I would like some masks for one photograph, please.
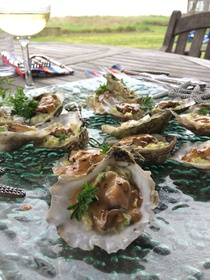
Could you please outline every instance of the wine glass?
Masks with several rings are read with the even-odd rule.
[[[4,31],[12,35],[16,36],[19,41],[21,45],[22,52],[24,64],[25,78],[25,92],[35,88],[33,81],[29,57],[29,50],[28,46],[29,42],[31,36],[38,33],[43,30],[46,24],[50,17],[50,12],[51,8],[49,0],[37,0],[33,1],[27,0],[16,0],[18,1],[10,0],[0,0],[0,28]]]

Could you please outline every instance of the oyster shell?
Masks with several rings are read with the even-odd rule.
[[[36,127],[32,126],[25,125],[21,123],[7,119],[1,118],[0,121],[0,150],[6,152],[14,150],[19,148],[23,146],[28,143],[33,142],[39,141],[45,137],[48,133],[47,131],[43,130],[38,130]]]
[[[48,121],[52,120],[54,118],[53,117],[57,116],[62,112],[64,99],[65,99],[65,95],[63,93],[59,92],[55,92],[55,93],[46,94],[46,93],[33,98],[38,102],[38,106],[36,109],[36,114],[30,119],[30,123],[28,124],[35,126],[39,126]]]
[[[197,104],[191,107],[188,113],[182,114],[179,115],[174,112],[172,112],[175,117],[179,123],[195,134],[198,135],[210,135],[210,104]]]
[[[180,113],[184,111],[195,104],[195,102],[194,100],[189,98],[190,99],[181,99],[165,100],[161,101],[154,106],[152,110],[152,114],[153,114],[166,109],[170,109],[175,112]]]
[[[109,125],[102,125],[101,128],[102,132],[103,132],[121,139],[127,136],[134,135],[142,133],[156,133],[160,134],[163,132],[172,116],[170,110],[163,110],[165,111],[161,112],[155,114],[151,116],[147,115],[144,117],[138,120],[130,120],[123,123],[119,126],[118,127]]]
[[[59,235],[72,247],[78,247],[84,250],[91,250],[97,245],[109,253],[116,252],[120,249],[124,249],[141,234],[144,229],[154,216],[152,209],[157,206],[158,200],[158,196],[155,187],[154,181],[151,179],[149,171],[144,171],[140,166],[136,164],[130,153],[114,146],[105,157],[81,176],[64,174],[59,176],[57,181],[50,189],[51,197],[51,205],[47,217],[48,223],[53,223],[56,227]],[[66,209],[75,202],[75,194],[81,191],[81,189],[86,182],[89,184],[94,181],[98,188],[96,195],[98,200],[89,204],[87,212],[80,222],[74,219],[70,219],[70,211]],[[108,177],[117,178],[118,184],[109,184]],[[130,218],[131,224],[129,225],[121,224],[122,220],[129,222]],[[99,207],[100,211],[93,211],[94,207]],[[133,195],[136,199],[131,199]],[[114,189],[118,186],[117,191]],[[131,180],[125,179],[129,177]],[[98,217],[96,213],[100,213]],[[95,181],[96,177],[98,181]]]
[[[210,140],[202,143],[197,143],[191,144],[193,143],[185,143],[180,149],[176,151],[171,159],[172,159],[179,162],[191,167],[195,167],[201,171],[209,173],[210,171]]]
[[[144,104],[144,97],[139,97],[134,91],[129,89],[124,85],[123,81],[117,78],[112,74],[108,73],[105,77],[107,80],[107,84],[101,85],[97,90],[90,94],[87,98],[87,106],[93,110],[97,114],[109,114],[123,120],[138,119],[146,114],[146,110]]]
[[[66,114],[62,114],[58,117],[54,117],[52,121],[39,127],[47,131],[47,135],[43,138],[40,139],[40,141],[36,141],[35,147],[43,147],[53,149],[64,149],[69,151],[71,150],[83,148],[87,144],[89,140],[89,136],[87,128],[84,125],[83,121],[80,117],[79,111],[73,111]]]
[[[145,162],[152,163],[161,163],[171,156],[172,153],[177,141],[177,137],[170,135],[148,134],[139,134],[137,135],[129,136],[122,139],[116,142],[114,145],[118,147],[122,147],[127,150],[129,151],[134,155],[138,155],[139,154],[143,156]],[[135,157],[136,160],[136,156]]]

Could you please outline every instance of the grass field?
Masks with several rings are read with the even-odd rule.
[[[49,20],[47,27],[61,27],[61,36],[51,37],[53,36],[42,37],[38,35],[31,38],[32,41],[64,42],[74,43],[97,44],[136,48],[149,49],[157,49],[161,47],[167,26],[170,17],[162,16],[150,16],[128,17],[97,16],[86,17],[75,17],[53,18]]]

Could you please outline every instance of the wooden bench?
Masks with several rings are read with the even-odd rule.
[[[172,12],[166,32],[164,39],[163,44],[160,50],[167,52],[174,52],[174,53],[187,55],[195,57],[202,57],[206,59],[210,59],[210,42],[203,44],[203,39],[209,27],[210,29],[210,11],[206,12],[199,12],[195,14],[187,15],[182,15],[181,11],[176,10]],[[188,36],[190,31],[194,30],[194,37],[191,43],[188,43]]]

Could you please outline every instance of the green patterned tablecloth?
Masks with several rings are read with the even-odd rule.
[[[129,279],[144,280],[179,280],[210,279],[210,173],[202,173],[196,169],[192,169],[169,159],[160,165],[150,164],[144,164],[141,168],[151,171],[160,199],[158,206],[155,210],[155,217],[142,234],[125,249],[109,255],[98,247],[91,251],[84,251],[68,246],[58,235],[54,226],[47,223],[45,219],[51,200],[49,189],[56,179],[52,172],[52,164],[66,153],[62,151],[53,151],[40,148],[35,150],[31,143],[18,150],[6,153],[0,152],[1,161],[0,166],[5,168],[6,173],[0,176],[1,183],[12,187],[20,188],[26,191],[26,198],[19,199],[0,198],[0,238],[1,242],[0,255],[0,279],[9,280],[41,279],[80,280],[125,280]],[[100,84],[103,77],[35,90],[34,94],[57,88],[65,92],[66,102],[73,101],[85,104],[86,96]],[[209,137],[198,137],[179,125],[176,120],[172,119],[164,133],[176,135],[178,140],[176,150],[185,142],[200,142],[209,140]],[[89,134],[99,140],[109,137],[100,133],[100,124],[118,122],[109,116],[94,116],[92,112],[82,109],[82,116],[89,118]],[[161,90],[160,86],[138,80],[130,79],[127,84],[141,94],[154,94]],[[30,206],[30,211],[22,210],[25,205]]]

